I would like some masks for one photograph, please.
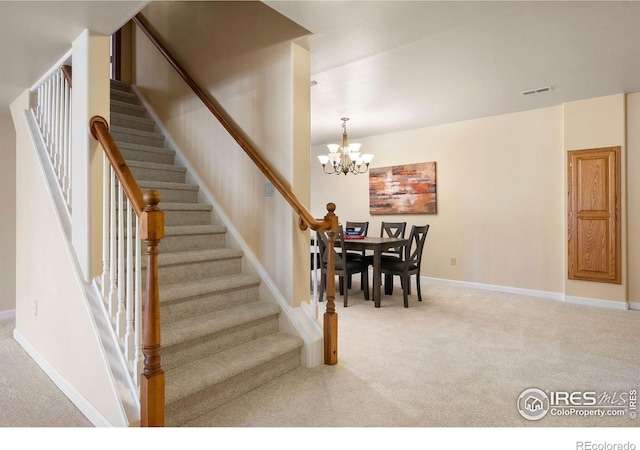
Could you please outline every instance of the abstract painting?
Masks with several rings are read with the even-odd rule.
[[[369,169],[370,215],[392,214],[437,214],[436,187],[436,163],[432,162],[418,163]]]

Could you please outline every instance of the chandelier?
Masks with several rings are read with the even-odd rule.
[[[349,119],[348,117],[341,118],[343,131],[342,140],[342,145],[332,144],[328,144],[329,152],[327,155],[319,155],[318,158],[323,167],[323,171],[328,174],[360,174],[368,171],[369,165],[374,156],[371,154],[361,154],[359,150],[361,143],[348,143],[346,123]],[[329,170],[326,169],[329,162],[330,164]]]

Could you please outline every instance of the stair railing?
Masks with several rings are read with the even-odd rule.
[[[132,19],[193,91],[261,171],[285,199],[299,217],[299,227],[302,231],[310,229],[317,231],[329,231],[329,259],[327,263],[326,292],[327,303],[324,318],[324,364],[333,365],[337,363],[337,314],[335,310],[335,262],[333,256],[333,252],[335,237],[338,231],[338,218],[334,213],[336,206],[333,202],[327,205],[328,212],[323,219],[315,219],[305,206],[298,199],[292,191],[287,182],[265,161],[240,128],[209,93],[204,91],[160,42],[150,30],[141,14],[137,14]]]
[[[164,212],[159,209],[160,193],[154,190],[143,193],[127,165],[110,132],[108,122],[100,116],[93,116],[90,121],[89,127],[92,135],[102,145],[105,154],[104,229],[102,290],[108,311],[120,342],[132,377],[139,384],[140,396],[141,426],[164,426],[164,376],[160,358],[161,338],[158,275],[158,244],[164,236]],[[146,243],[146,268],[142,263],[140,240]],[[142,288],[142,273],[146,269],[146,287]]]
[[[70,66],[62,65],[44,80],[37,88],[37,104],[34,113],[43,138],[49,159],[57,179],[69,213],[71,213],[71,78]]]

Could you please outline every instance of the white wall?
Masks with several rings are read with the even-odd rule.
[[[295,188],[294,166],[309,164],[302,161],[294,162],[301,151],[308,162],[308,137],[301,149],[300,128],[309,127],[308,119],[294,123],[294,111],[304,110],[309,115],[308,98],[306,109],[293,100],[294,87],[309,59],[302,54],[305,50],[290,42],[307,32],[259,2],[152,2],[141,13],[189,73],[204,89],[209,91],[256,145],[264,158]],[[136,29],[134,80],[190,163],[285,297],[294,307],[303,299],[308,302],[308,283],[303,291],[292,279],[301,278],[308,280],[308,245],[293,237],[297,232],[297,218],[281,196],[265,197],[264,190],[266,179],[241,149],[140,31]],[[305,190],[298,185],[297,189],[304,202]],[[293,265],[294,259],[303,263]]]
[[[624,94],[619,94],[567,103],[564,106],[564,147],[566,151],[606,147],[621,146],[622,187],[621,191],[622,217],[622,284],[600,283],[565,279],[565,293],[570,296],[581,298],[591,298],[627,302],[627,256],[626,217],[627,213],[626,188],[626,100]],[[564,173],[566,172],[566,157]]]
[[[29,92],[25,91],[11,106],[12,115],[16,130],[17,205],[16,210],[16,332],[22,344],[49,374],[56,372],[55,381],[70,389],[87,409],[82,410],[85,414],[98,412],[99,419],[116,426],[124,426],[120,410],[120,406],[86,298],[81,274],[75,268],[70,247],[55,209],[49,189],[30,138],[23,112],[29,105]],[[70,391],[63,389],[69,397]],[[37,311],[33,306],[37,301]]]
[[[370,220],[370,234],[378,235],[381,221],[408,221],[408,231],[412,224],[430,226],[423,257],[422,276],[556,293],[563,291],[563,203],[562,107],[553,107],[359,139],[363,152],[374,153],[373,167],[433,161],[437,163],[437,215],[369,215],[368,175],[326,176],[317,162],[312,165],[312,205],[314,214],[322,214],[328,201],[337,203],[337,212],[341,222]],[[327,149],[320,146],[312,148],[312,159]],[[449,264],[452,257],[456,258],[456,265]]]
[[[0,192],[2,192],[2,199],[0,203],[0,319],[2,314],[15,309],[15,281],[16,273],[15,264],[16,252],[15,248],[16,230],[15,224],[16,204],[16,175],[15,132],[10,114],[0,114]]]

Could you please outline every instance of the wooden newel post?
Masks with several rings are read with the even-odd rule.
[[[140,377],[141,416],[140,423],[142,427],[164,427],[165,387],[164,373],[161,367],[160,349],[161,335],[157,258],[158,254],[158,244],[164,236],[164,213],[158,207],[160,200],[160,193],[151,189],[143,194],[145,206],[140,218],[140,235],[146,244],[147,266],[146,295],[143,316],[143,341],[144,369]]]
[[[338,361],[337,347],[338,339],[338,316],[335,310],[335,264],[334,249],[335,237],[338,231],[338,218],[334,213],[336,206],[334,203],[327,203],[327,209],[328,213],[325,217],[325,221],[331,222],[331,228],[328,234],[329,239],[327,251],[328,253],[326,283],[326,298],[327,300],[326,311],[324,315],[324,363],[327,365],[335,365]]]

